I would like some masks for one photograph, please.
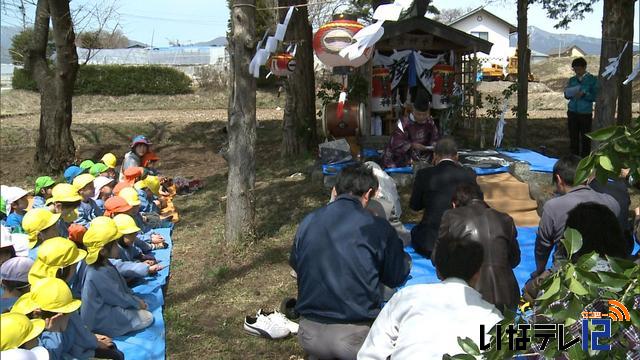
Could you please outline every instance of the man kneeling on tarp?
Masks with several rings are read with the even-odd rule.
[[[363,166],[344,169],[338,176],[335,201],[311,213],[300,223],[291,252],[290,264],[297,273],[298,295],[296,310],[301,316],[298,339],[310,359],[354,359],[381,308],[382,298],[380,283],[395,288],[406,279],[410,268],[409,259],[396,232],[386,219],[375,216],[366,209],[369,199],[373,198],[378,188],[378,182],[371,170]]]

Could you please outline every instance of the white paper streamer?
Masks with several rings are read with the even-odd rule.
[[[623,85],[627,85],[628,84],[636,78],[640,72],[640,61],[636,66],[631,73],[623,83]]]
[[[385,21],[397,21],[402,12],[410,7],[413,1],[409,0],[395,0],[393,4],[380,5],[376,10],[373,15],[376,22],[360,30],[354,36],[355,43],[346,47],[339,52],[339,56],[352,60],[361,56],[368,48],[372,48],[381,38],[384,34],[384,29],[382,26]]]
[[[276,27],[275,35],[274,36],[278,41],[282,42],[284,39],[284,38],[286,31],[286,26],[285,26],[282,24],[277,24]]]
[[[379,5],[373,15],[374,20],[390,21],[397,21],[403,10],[403,6],[397,3],[389,4]]]
[[[608,59],[609,63],[610,64],[605,67],[605,71],[600,75],[608,80],[609,80],[616,74],[618,66],[622,56],[626,49],[629,44],[629,42],[627,41],[621,52],[617,57]]]
[[[283,41],[286,33],[287,28],[295,8],[290,6],[282,24],[277,24],[275,34],[274,36],[268,36],[268,32],[266,32],[261,41],[259,41],[256,47],[256,53],[252,59],[249,66],[249,71],[255,78],[259,77],[260,66],[266,64],[271,54],[275,53],[278,47],[278,43]],[[295,47],[293,55],[295,56]],[[265,47],[262,49],[263,43]]]
[[[507,98],[503,98],[503,105],[502,110],[499,121],[498,122],[496,126],[496,129],[494,139],[494,146],[496,147],[500,147],[504,136],[504,127],[506,123],[505,118],[505,117],[509,102]]]
[[[277,49],[278,44],[278,40],[275,37],[269,36],[266,43],[265,48],[269,53],[275,53]]]

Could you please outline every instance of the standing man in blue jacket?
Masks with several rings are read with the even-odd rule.
[[[572,67],[576,75],[570,78],[564,93],[565,98],[569,100],[568,107],[568,126],[570,142],[570,150],[572,154],[582,157],[588,156],[591,150],[591,140],[585,135],[592,130],[592,108],[598,92],[597,77],[591,74],[586,71],[587,63],[583,56],[572,60]]]
[[[381,284],[391,287],[397,287],[403,283],[410,271],[410,261],[395,230],[386,219],[375,216],[366,209],[369,199],[373,198],[378,188],[378,182],[371,169],[360,166],[345,169],[339,174],[335,188],[337,197],[333,202],[311,213],[300,223],[291,252],[290,264],[297,273],[298,295],[296,310],[301,316],[298,340],[310,359],[356,359],[357,354],[381,308],[382,299]]]

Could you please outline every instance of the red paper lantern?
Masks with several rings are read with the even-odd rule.
[[[336,15],[334,20],[320,27],[314,36],[313,45],[316,55],[321,62],[330,67],[358,67],[364,65],[370,58],[372,54],[372,50],[368,49],[359,57],[352,60],[340,56],[339,52],[346,47],[354,43],[353,36],[365,26],[353,19],[349,19],[342,15]]]
[[[432,92],[432,108],[437,109],[445,109],[451,106],[451,104],[449,100],[453,90],[454,82],[454,66],[443,64],[436,64],[432,70],[434,81]]]
[[[372,84],[371,107],[371,111],[376,113],[387,112],[391,111],[392,107],[391,106],[391,84],[390,71],[386,67],[380,66],[372,68]]]
[[[292,54],[288,53],[279,53],[271,56],[268,62],[271,73],[276,76],[286,76],[290,75],[294,72],[296,65],[296,61]]]

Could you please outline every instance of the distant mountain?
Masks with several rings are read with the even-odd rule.
[[[225,46],[227,45],[227,41],[226,37],[218,37],[214,39],[209,41],[194,43],[193,46]]]
[[[529,40],[531,49],[540,52],[551,55],[558,53],[558,48],[562,51],[570,46],[575,45],[579,47],[589,55],[599,55],[601,48],[601,39],[581,35],[569,34],[563,34],[551,33],[540,29],[534,26],[530,26],[528,29],[530,38]],[[510,40],[510,46],[514,47],[517,46],[517,35],[513,35]],[[634,50],[638,50],[636,45]]]
[[[1,26],[0,31],[0,63],[11,63],[11,58],[9,54],[9,49],[11,46],[11,41],[13,37],[17,34],[22,31],[22,28],[18,27],[5,26]]]

